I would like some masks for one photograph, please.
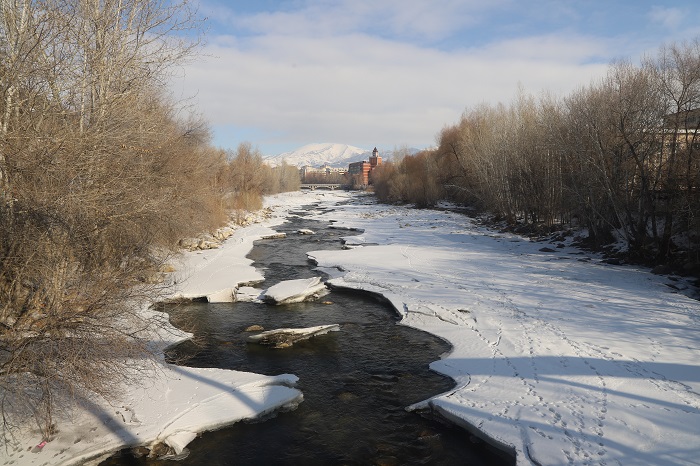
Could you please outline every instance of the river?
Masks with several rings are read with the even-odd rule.
[[[168,353],[170,361],[189,366],[227,368],[272,375],[291,372],[299,377],[298,387],[305,396],[298,409],[252,423],[242,423],[200,436],[189,445],[190,455],[179,464],[192,465],[312,465],[317,464],[374,465],[491,465],[514,464],[514,460],[486,446],[461,429],[419,413],[405,411],[407,406],[451,389],[453,381],[429,370],[427,365],[451,349],[447,343],[427,333],[397,324],[397,316],[391,307],[371,295],[333,289],[330,294],[315,302],[278,306],[246,302],[220,304],[196,303],[163,306],[174,324],[195,334],[194,340],[182,343]],[[257,241],[249,256],[264,273],[266,280],[257,286],[262,290],[282,281],[319,275],[307,259],[306,252],[321,249],[340,249],[342,232],[327,224],[305,218],[304,211],[298,211],[277,230],[287,234],[286,238]],[[340,324],[340,331],[312,338],[285,349],[273,349],[246,342],[246,328],[254,323],[266,329]],[[136,457],[128,450],[102,463],[106,465],[143,464],[173,464],[169,462]],[[311,229],[314,235],[300,235],[299,229]]]

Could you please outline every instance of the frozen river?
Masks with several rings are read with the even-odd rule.
[[[398,315],[389,305],[365,294],[349,291],[333,291],[317,301],[276,306],[260,303],[199,303],[165,307],[173,323],[194,333],[194,342],[183,343],[168,353],[170,359],[184,365],[241,370],[271,375],[290,372],[300,378],[297,387],[304,393],[304,400],[294,411],[282,413],[264,422],[242,423],[204,435],[189,444],[190,456],[178,464],[230,464],[231,458],[238,464],[453,464],[487,465],[513,464],[514,459],[496,453],[462,429],[422,417],[419,413],[406,411],[406,407],[454,388],[454,381],[429,370],[429,363],[449,351],[450,345],[441,339],[413,328],[397,325]],[[319,275],[305,254],[312,249],[341,250],[341,231],[329,228],[329,223],[295,217],[276,229],[287,237],[257,241],[249,256],[267,279],[257,285],[261,291],[279,282]],[[274,349],[246,342],[246,328],[254,324],[268,329],[310,327],[333,323],[340,324],[340,331],[297,343],[292,348]],[[154,460],[138,459],[127,452],[103,464],[158,464]],[[312,230],[314,235],[299,235],[298,230]]]

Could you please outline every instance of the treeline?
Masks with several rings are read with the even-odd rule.
[[[305,174],[304,179],[304,183],[334,184],[339,184],[347,186],[351,186],[350,176],[346,173],[341,173],[333,172],[329,173],[311,172]]]
[[[587,227],[592,243],[600,247],[620,239],[627,246],[629,258],[660,263],[674,262],[698,272],[700,240],[700,42],[695,41],[662,47],[656,56],[645,59],[639,67],[626,62],[611,64],[605,77],[564,97],[545,95],[537,98],[521,92],[510,104],[482,105],[465,111],[459,122],[444,128],[439,135],[437,149],[410,156],[400,156],[373,174],[377,197],[386,202],[410,202],[422,206],[434,205],[439,199],[448,199],[494,213],[511,224],[549,230],[576,225]]]
[[[240,143],[236,151],[227,151],[226,156],[228,163],[226,168],[222,174],[227,189],[224,195],[225,204],[227,208],[239,211],[249,211],[261,209],[264,195],[300,190],[301,181],[300,174],[298,169],[283,162],[281,166],[271,167],[263,162],[262,154],[249,143]]]
[[[161,325],[137,312],[139,304],[156,296],[161,288],[152,278],[175,250],[179,239],[222,225],[227,219],[229,208],[256,208],[261,194],[295,187],[289,171],[267,169],[247,144],[230,154],[212,147],[206,123],[187,117],[162,89],[172,70],[195,51],[198,22],[187,2],[163,2],[159,0],[7,0],[0,3],[0,401],[4,432],[33,415],[46,440],[52,433],[52,416],[56,406],[69,401],[61,396],[116,396],[115,387],[139,374],[142,363],[128,364],[149,354],[150,331]]]

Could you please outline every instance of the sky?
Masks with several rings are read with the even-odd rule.
[[[457,122],[464,111],[480,105],[512,102],[519,89],[536,96],[546,93],[562,96],[603,76],[611,62],[625,58],[637,64],[642,57],[655,55],[662,45],[700,38],[700,11],[695,0],[487,0],[260,0],[250,1],[194,0],[205,23],[205,42],[197,57],[183,66],[171,83],[173,95],[191,105],[212,127],[214,146],[233,149],[247,141],[266,155],[276,155],[312,143],[342,143],[370,150],[376,146],[385,151],[401,147],[427,148],[435,145],[440,129]]]

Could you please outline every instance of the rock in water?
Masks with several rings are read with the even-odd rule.
[[[281,233],[275,233],[267,235],[262,236],[261,239],[265,240],[268,239],[279,239],[286,238],[286,233],[279,232]]]
[[[339,331],[340,327],[339,324],[332,324],[305,328],[283,328],[266,331],[256,335],[252,335],[247,338],[248,342],[271,346],[278,349],[291,347],[295,342],[305,340],[318,335],[322,335],[331,331]]]

